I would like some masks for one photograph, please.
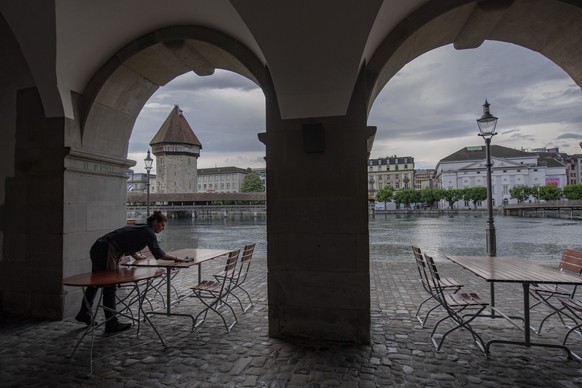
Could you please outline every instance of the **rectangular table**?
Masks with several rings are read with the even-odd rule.
[[[157,314],[182,316],[194,317],[189,314],[179,314],[171,312],[171,270],[176,269],[188,268],[195,265],[198,266],[198,282],[200,283],[202,279],[202,263],[228,254],[233,250],[215,249],[187,248],[169,252],[168,254],[181,258],[189,257],[195,259],[188,262],[178,262],[166,260],[157,260],[153,258],[149,258],[141,260],[137,260],[126,263],[127,266],[147,267],[166,268],[166,312],[162,313],[156,312],[152,314]]]
[[[533,263],[524,258],[516,257],[465,256],[445,256],[450,260],[454,262],[490,283],[492,317],[495,318],[495,311],[499,312],[495,306],[495,290],[494,286],[496,282],[521,283],[523,290],[523,319],[524,341],[490,340],[486,345],[486,353],[489,354],[489,347],[495,343],[515,344],[529,347],[536,346],[565,349],[570,360],[573,354],[567,346],[563,345],[535,342],[531,341],[529,289],[531,284],[550,284],[573,285],[582,285],[582,278],[568,273],[555,270]]]

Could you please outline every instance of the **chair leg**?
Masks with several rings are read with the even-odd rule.
[[[420,311],[423,305],[430,300],[434,298],[431,296],[429,296],[420,303],[417,309],[415,316],[420,323],[422,328],[424,325],[422,318],[420,316]]]
[[[460,314],[465,308],[455,312],[451,311],[449,315],[442,319],[438,321],[435,327],[431,333],[430,337],[437,352],[440,350],[447,336],[454,331],[465,328],[470,332],[475,342],[480,349],[486,354],[485,346],[484,342],[480,336],[474,331],[470,324],[487,306],[483,306],[475,313],[467,316],[473,316],[469,319],[465,320],[461,318]],[[457,325],[446,332],[442,336],[439,343],[437,345],[434,335],[437,326],[447,318],[451,318]]]
[[[245,313],[250,307],[254,306],[254,304],[250,295],[243,287],[239,286],[238,288],[244,292],[248,298],[249,300],[249,305],[244,309]]]
[[[196,329],[197,327],[205,321],[209,310],[211,310],[220,316],[228,333],[232,328],[238,321],[237,317],[232,307],[225,300],[217,298],[210,303],[208,303],[205,301],[203,296],[196,295],[201,302],[207,307],[199,312],[194,319],[194,322],[192,330]],[[221,314],[218,310],[222,305],[226,305],[230,310],[234,316],[234,320],[232,324],[228,325],[222,313]],[[204,313],[204,318],[199,322],[197,324],[198,318]]]

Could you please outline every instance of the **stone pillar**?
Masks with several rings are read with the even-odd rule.
[[[0,207],[0,230],[2,230],[2,253],[0,257],[0,309],[8,313],[53,319],[60,319],[62,310],[63,194],[63,158],[66,151],[64,147],[64,118],[46,119],[41,101],[36,88],[31,88],[18,91],[16,100],[14,174],[5,178],[5,201]]]
[[[358,110],[351,107],[346,117],[309,118],[296,120],[276,120],[277,112],[267,112],[267,133],[259,136],[266,145],[268,221],[268,279],[269,335],[275,337],[299,336],[313,338],[344,340],[360,343],[370,343],[370,280],[367,198],[367,174],[368,142],[373,130],[365,126],[365,107],[361,98]]]

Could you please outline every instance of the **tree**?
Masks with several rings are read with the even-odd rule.
[[[442,190],[438,189],[429,188],[425,188],[425,189],[420,190],[420,202],[423,202],[428,204],[431,208],[435,206],[433,205],[442,198]]]
[[[477,206],[477,202],[486,200],[487,198],[487,189],[488,188],[480,186],[482,187],[472,187],[464,189],[463,190],[463,198],[468,201],[472,201],[473,203],[475,210]]]
[[[556,200],[560,200],[562,192],[561,189],[553,185],[546,185],[544,186],[540,186],[539,189],[539,198],[546,201]]]
[[[388,186],[377,191],[376,196],[376,200],[381,201],[379,202],[384,202],[385,207],[386,209],[386,202],[390,202],[391,201],[394,194],[394,191],[392,187]]]
[[[244,177],[241,187],[240,192],[261,192],[265,191],[264,185],[258,173],[254,172],[251,172]]]
[[[511,196],[511,198],[518,199],[516,200],[520,203],[526,201],[530,196],[532,191],[531,188],[525,185],[519,185],[510,189],[509,192]]]
[[[450,210],[454,208],[453,207],[454,203],[455,203],[463,198],[463,191],[459,189],[448,189],[443,191],[442,198],[444,199],[448,202]]]
[[[394,195],[394,201],[400,204],[400,203],[405,205],[405,208],[410,208],[410,204],[419,202],[419,198],[420,194],[417,190],[407,189],[397,191]]]
[[[565,197],[569,200],[577,200],[582,199],[582,184],[576,184],[574,185],[570,185],[563,188],[563,193]]]

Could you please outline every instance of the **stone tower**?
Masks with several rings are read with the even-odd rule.
[[[150,143],[153,153],[156,157],[156,192],[161,193],[193,193],[197,192],[197,158],[200,156],[201,144],[183,115],[183,111],[176,105]]]

